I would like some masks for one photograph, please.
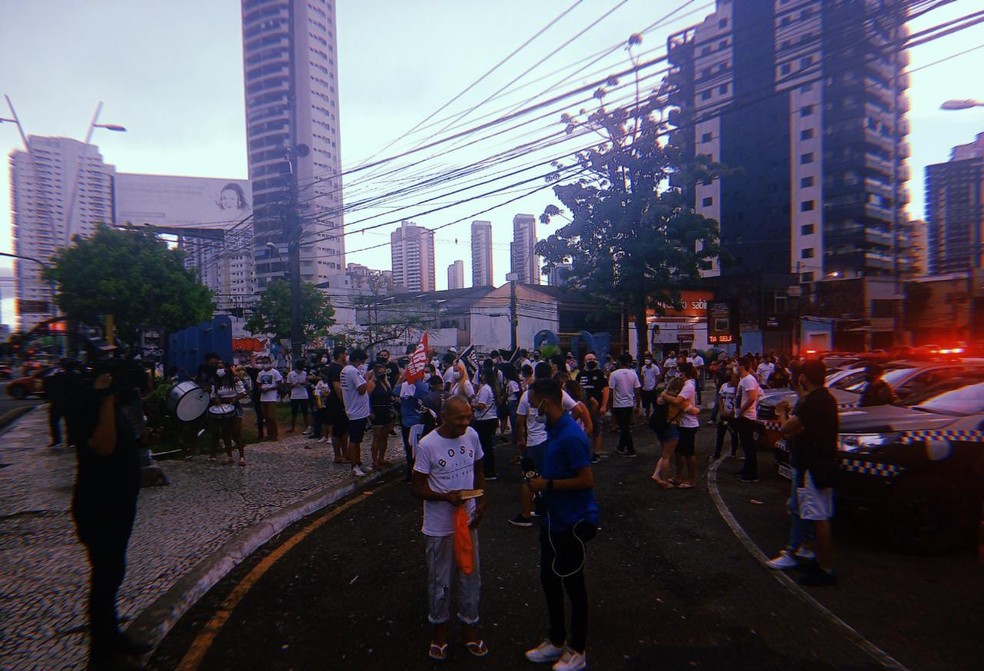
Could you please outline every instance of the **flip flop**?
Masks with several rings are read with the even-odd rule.
[[[652,478],[655,483],[662,489],[670,489],[675,488],[675,485],[667,481],[659,480]]]
[[[438,661],[445,661],[447,658],[448,643],[440,644],[432,642],[429,647],[428,656],[432,659]]]
[[[693,484],[686,482],[684,482],[677,485],[677,488],[682,489],[688,489],[693,488]]]
[[[475,657],[483,657],[489,654],[489,651],[483,639],[476,641],[468,641],[464,643],[467,650]]]

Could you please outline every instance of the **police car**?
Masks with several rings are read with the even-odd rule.
[[[953,548],[969,538],[981,516],[984,499],[984,382],[977,381],[937,395],[913,407],[883,406],[850,409],[841,411],[839,443],[840,472],[835,490],[839,502],[871,511],[888,539],[899,548],[916,553],[942,552]]]

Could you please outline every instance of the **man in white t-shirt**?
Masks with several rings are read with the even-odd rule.
[[[637,457],[631,432],[631,422],[633,409],[638,413],[641,409],[641,383],[636,372],[632,367],[632,356],[624,352],[619,358],[619,368],[613,371],[609,377],[609,387],[613,392],[610,397],[611,410],[617,421],[620,432],[616,452],[619,456],[630,457]]]
[[[531,461],[535,471],[540,472],[543,465],[543,453],[547,439],[546,424],[536,408],[530,405],[528,389],[520,397],[517,409],[517,448],[523,456]],[[511,524],[520,527],[532,527],[532,493],[524,481],[521,485],[521,512],[507,521]],[[585,426],[591,427],[590,413],[583,403],[577,401],[564,391],[562,397],[563,409],[568,412]],[[534,379],[551,378],[555,372],[552,364],[545,362],[539,362],[534,369]]]
[[[462,498],[470,490],[484,490],[483,461],[484,456],[478,435],[469,425],[473,409],[462,397],[449,397],[443,406],[441,425],[418,442],[412,478],[412,493],[423,501],[423,521],[422,532],[426,538],[426,557],[428,573],[428,620],[434,628],[428,655],[436,661],[446,660],[450,626],[450,596],[453,583],[458,585],[458,617],[462,624],[462,636],[469,651],[476,656],[488,655],[488,649],[478,632],[480,589],[481,583],[477,529],[485,513],[485,497]],[[454,519],[457,506],[465,506],[471,520],[469,525],[474,549],[472,573],[456,575],[454,544]]]
[[[758,382],[752,372],[753,359],[749,354],[740,359],[739,366],[739,372],[740,378],[736,392],[736,427],[745,460],[743,468],[738,477],[740,481],[748,483],[757,482],[757,450],[754,440],[753,434],[757,420],[757,414],[756,405],[762,393]]]
[[[699,352],[695,351],[691,361],[696,370],[697,376],[695,379],[696,391],[696,401],[698,405],[702,405],[702,391],[704,383],[703,382],[705,374],[705,361]]]
[[[771,355],[767,355],[758,366],[756,372],[759,384],[762,386],[767,387],[769,378],[775,369],[775,365]]]
[[[642,406],[647,419],[655,405],[656,397],[656,389],[661,373],[659,366],[655,363],[651,354],[647,351],[644,356],[644,361],[643,365],[640,369],[641,386],[641,396]]]
[[[276,411],[279,399],[279,388],[283,380],[283,376],[273,365],[269,357],[265,356],[256,358],[261,367],[261,371],[257,374],[257,385],[260,391],[260,403],[264,417],[268,440],[275,442],[279,440],[279,428],[276,415]]]
[[[302,414],[302,421],[305,427],[304,431],[305,435],[311,432],[308,422],[308,408],[310,404],[308,389],[308,374],[304,367],[304,361],[299,359],[294,363],[294,369],[288,373],[286,381],[290,389],[291,421],[291,426],[287,433],[293,433],[296,429],[296,422],[298,414]]]
[[[371,370],[363,374],[358,367],[366,362],[368,358],[366,352],[360,349],[354,349],[349,356],[349,363],[341,372],[340,384],[342,392],[342,398],[348,420],[348,432],[349,436],[348,457],[352,466],[352,474],[357,477],[364,477],[365,473],[362,467],[361,444],[371,412],[370,395],[375,387],[375,380]]]

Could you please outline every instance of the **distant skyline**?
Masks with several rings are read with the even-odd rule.
[[[0,64],[0,92],[10,96],[28,134],[82,138],[98,100],[105,103],[100,121],[127,126],[127,134],[97,130],[92,139],[108,162],[122,172],[245,179],[247,175],[240,0],[147,2],[127,0],[102,0],[98,3],[0,0],[4,16],[0,29],[6,55]],[[341,148],[343,169],[348,170],[372,156],[385,157],[406,150],[445,124],[386,146],[447,103],[569,7],[569,13],[507,63],[437,115],[438,119],[450,116],[455,129],[471,127],[486,112],[520,106],[538,87],[528,88],[503,97],[454,123],[453,116],[484,100],[604,14],[610,14],[520,81],[519,85],[627,40],[629,36],[678,8],[666,25],[644,36],[642,50],[662,49],[668,34],[701,21],[714,3],[660,3],[590,2],[533,3],[510,0],[488,3],[435,0],[425,3],[337,0]],[[910,51],[910,217],[923,218],[924,166],[948,160],[952,146],[971,142],[984,128],[984,108],[948,113],[938,106],[948,98],[984,98],[984,88],[972,74],[984,63],[984,49],[923,69],[927,64],[984,44],[984,24]],[[418,214],[461,198],[450,187],[421,196],[435,199],[431,206],[395,209],[409,201],[390,200],[346,215],[346,249],[356,250],[386,242],[397,224],[363,232],[359,228],[401,217],[432,229],[519,195],[522,188],[431,214]],[[470,225],[472,218],[493,221],[494,283],[501,284],[508,269],[512,216],[522,212],[541,213],[546,205],[556,203],[548,189],[435,232],[437,267],[445,268],[456,259],[465,259],[465,277],[471,276]],[[468,151],[438,153],[425,164],[427,173],[437,175],[519,143],[514,139]],[[368,171],[344,179],[347,204],[388,191],[399,175],[384,180]],[[980,9],[979,1],[958,0],[910,24],[912,32]],[[615,71],[628,65],[624,50],[618,49],[584,73],[568,75],[558,91],[584,84],[601,71]],[[11,252],[9,168],[6,161],[0,173],[0,251]],[[387,269],[388,249],[346,255],[346,261]],[[5,155],[21,146],[14,124],[0,124],[0,145]],[[542,136],[562,129],[559,110],[554,121],[548,118],[533,127]],[[2,314],[12,315],[11,291],[4,285]],[[541,239],[556,229],[552,226],[539,228]],[[377,214],[386,215],[362,224],[350,224]]]

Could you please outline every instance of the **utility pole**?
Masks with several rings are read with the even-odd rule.
[[[510,348],[514,353],[518,346],[518,339],[517,335],[518,323],[518,312],[516,288],[516,282],[518,278],[518,273],[510,273],[505,277],[510,283],[510,310],[509,314],[510,326]]]

